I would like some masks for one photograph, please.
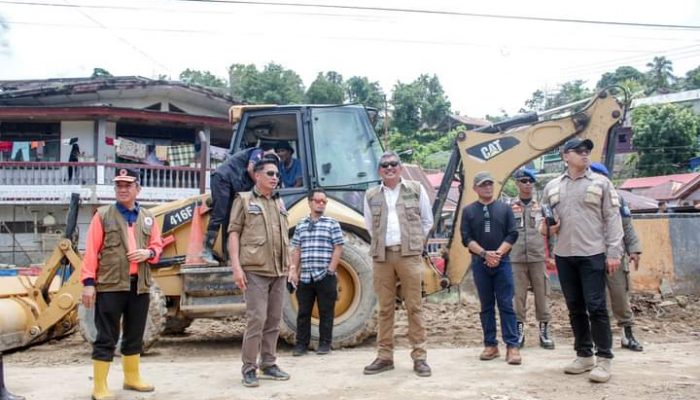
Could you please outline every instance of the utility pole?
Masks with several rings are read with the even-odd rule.
[[[388,109],[388,103],[386,94],[384,94],[384,115],[383,128],[384,132],[383,133],[384,148],[387,149],[388,143],[388,122],[389,118]]]

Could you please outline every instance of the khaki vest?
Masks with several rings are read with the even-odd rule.
[[[545,258],[545,248],[544,237],[539,232],[539,227],[541,208],[539,204],[533,199],[527,205],[520,201],[520,199],[516,199],[510,204],[513,211],[518,232],[518,239],[513,245],[509,257],[511,262],[525,263],[534,262],[542,262]]]
[[[288,231],[287,212],[280,199],[270,200],[264,197],[257,197],[251,192],[239,193],[245,215],[245,219],[239,241],[239,259],[242,270],[264,276],[279,277],[284,275],[289,261],[288,248],[289,244]],[[272,218],[278,218],[279,220],[282,249],[281,250],[281,260],[275,261],[274,256],[273,228],[270,222]],[[267,209],[260,201],[275,201],[280,212],[276,215],[268,215]]]
[[[420,183],[413,181],[407,181],[403,180],[400,184],[400,192],[396,204],[396,210],[399,220],[401,239],[401,256],[422,255],[425,236],[422,228],[420,212]],[[372,216],[372,222],[371,233],[372,237],[370,255],[377,261],[382,262],[386,260],[386,249],[385,242],[387,227],[387,220],[388,206],[381,186],[370,188],[366,193],[367,200]]]
[[[101,292],[130,291],[129,267],[130,263],[127,258],[128,246],[128,239],[127,234],[128,228],[124,218],[117,209],[116,204],[100,207],[98,211],[102,222],[104,235],[102,248],[98,256],[98,267],[96,273],[96,291]],[[136,248],[140,249],[147,248],[150,238],[151,230],[155,220],[151,212],[141,207],[134,228]],[[152,282],[150,268],[146,262],[138,263],[138,294],[148,293]]]

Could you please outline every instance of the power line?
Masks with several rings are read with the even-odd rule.
[[[268,1],[217,0],[169,0],[175,2],[223,4],[283,7],[310,8],[394,13],[451,16],[475,18],[516,20],[534,22],[566,23],[644,28],[655,28],[689,30],[696,30],[700,29],[699,25],[668,24],[594,20],[544,17],[483,13],[476,13],[441,10],[383,7],[355,6],[333,4],[291,3]],[[0,3],[36,6],[42,6],[74,8],[78,7],[108,9],[124,9],[141,10],[145,7],[112,6],[63,4],[33,1],[27,2],[12,0],[0,0]]]

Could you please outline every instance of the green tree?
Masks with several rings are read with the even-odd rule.
[[[597,89],[601,89],[612,86],[621,84],[626,81],[634,81],[643,84],[645,78],[643,73],[631,66],[622,66],[617,68],[614,72],[607,72],[602,75],[596,86]]]
[[[649,69],[647,73],[647,94],[662,94],[671,92],[671,86],[676,79],[673,73],[673,62],[662,56],[660,57],[654,57],[652,62],[647,63],[646,65]]]
[[[683,80],[683,85],[682,90],[689,90],[700,89],[700,66],[699,66],[687,72],[685,77]]]
[[[380,109],[384,108],[384,100],[385,96],[378,82],[370,82],[367,77],[354,76],[346,81],[346,100],[350,103],[359,103],[368,107],[372,107]]]
[[[450,114],[451,105],[436,75],[430,76],[424,73],[411,83],[407,84],[399,82],[395,85],[392,100],[394,112],[392,127],[403,133],[412,134],[421,129],[434,127]]]
[[[345,89],[343,83],[343,79],[341,75],[334,71],[330,71],[325,74],[319,72],[316,79],[309,87],[306,93],[306,101],[310,104],[342,104],[344,100]]]
[[[302,80],[296,72],[286,69],[281,65],[270,62],[259,72],[254,64],[245,65],[241,64],[234,64],[230,66],[229,71],[231,86],[231,95],[253,104],[284,104],[301,103],[304,99],[304,86]]]
[[[525,107],[521,108],[520,112],[526,112],[533,111],[538,112],[574,102],[589,97],[594,93],[584,86],[585,81],[581,80],[573,80],[560,85],[558,89],[554,91],[546,93],[540,90],[536,90],[529,99],[525,101]]]
[[[93,74],[92,72],[91,78],[104,78],[113,77],[113,76],[110,72],[105,69],[97,67],[93,69]]]
[[[198,85],[211,88],[224,88],[228,87],[226,80],[218,77],[213,74],[209,71],[205,71],[195,70],[187,68],[187,69],[179,74],[179,80],[187,84],[191,84]]]
[[[639,156],[637,165],[640,176],[652,176],[676,173],[686,170],[688,166],[688,160],[697,154],[697,144],[700,122],[690,109],[670,104],[662,105],[647,105],[636,107],[632,114],[632,128],[634,133],[632,143]]]

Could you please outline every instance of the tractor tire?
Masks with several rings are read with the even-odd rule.
[[[376,298],[373,288],[373,266],[369,253],[369,245],[359,237],[349,232],[344,232],[345,242],[337,273],[338,281],[338,300],[336,300],[332,348],[352,347],[360,344],[368,337],[376,333]],[[282,321],[280,325],[280,337],[291,344],[295,344],[296,338],[296,322],[298,306],[295,294],[286,294],[283,309]],[[312,312],[311,335],[311,343],[313,347],[318,346],[319,334],[318,327],[319,323],[317,306]]]
[[[144,354],[159,339],[165,327],[167,310],[166,305],[166,299],[155,280],[150,288],[150,300],[147,319],[143,337]],[[80,333],[84,340],[91,344],[96,340],[97,332],[94,320],[94,308],[86,309],[81,303],[78,308],[79,328]],[[121,354],[121,342],[122,338],[121,335],[116,345],[115,354]]]

